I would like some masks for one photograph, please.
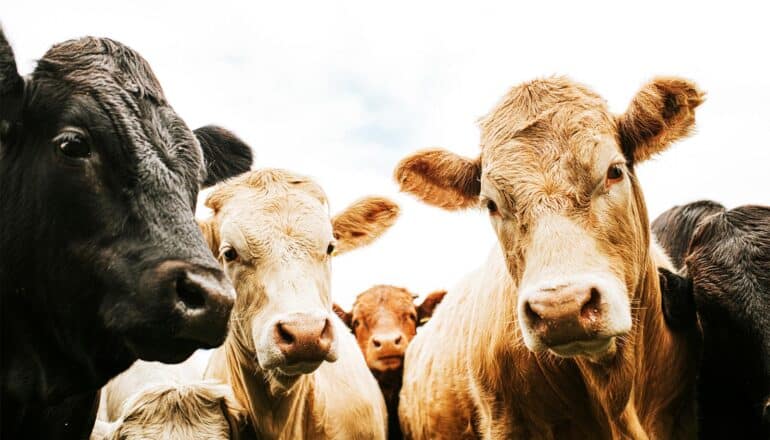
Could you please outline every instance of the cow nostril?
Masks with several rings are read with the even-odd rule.
[[[401,335],[400,337],[399,335],[394,341],[395,345],[399,345],[401,343],[402,339]]]
[[[582,306],[581,311],[581,317],[588,319],[595,319],[599,317],[601,311],[600,306],[601,296],[598,290],[594,287],[592,287],[588,301]]]
[[[539,322],[542,318],[541,317],[538,313],[534,311],[530,303],[527,301],[524,308],[525,315],[531,322],[535,323]]]
[[[205,293],[199,285],[188,278],[185,274],[181,274],[175,281],[176,294],[180,301],[189,309],[201,309],[205,307],[206,301]]]
[[[372,340],[374,346],[377,348],[380,348],[381,346],[381,342],[379,340],[375,339]]]
[[[287,345],[293,344],[295,340],[294,336],[284,327],[282,323],[277,323],[276,325],[277,333],[279,337],[281,342]]]

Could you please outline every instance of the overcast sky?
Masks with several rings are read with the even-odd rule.
[[[483,212],[450,213],[423,205],[398,192],[391,175],[397,161],[414,150],[429,146],[442,146],[469,156],[478,154],[477,120],[513,85],[537,77],[563,73],[586,84],[606,98],[612,110],[622,112],[642,83],[657,75],[679,75],[695,80],[708,94],[707,101],[697,110],[698,132],[638,170],[652,218],[673,205],[709,197],[730,207],[748,203],[770,204],[770,81],[768,13],[763,6],[735,1],[709,6],[701,2],[645,1],[634,7],[615,1],[589,8],[588,2],[506,2],[502,5],[475,1],[454,8],[445,2],[245,2],[205,2],[206,7],[193,6],[193,2],[133,1],[110,7],[106,1],[4,1],[0,17],[23,73],[31,72],[35,61],[55,42],[86,35],[111,37],[133,47],[150,62],[175,110],[193,127],[215,122],[234,131],[255,149],[257,167],[282,167],[313,176],[326,189],[334,212],[367,193],[391,196],[403,207],[400,222],[374,246],[339,257],[333,268],[333,295],[338,302],[349,307],[356,294],[377,283],[396,284],[420,294],[450,286],[465,273],[482,263],[495,238]]]

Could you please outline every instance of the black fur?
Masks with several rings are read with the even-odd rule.
[[[23,88],[21,99],[5,99],[19,90],[19,79],[11,49],[0,29],[0,106],[0,296],[2,312],[2,438],[83,438],[92,427],[96,390],[140,357],[178,363],[204,344],[176,337],[182,318],[173,308],[174,297],[154,284],[153,271],[162,262],[174,260],[192,264],[220,281],[225,277],[204,242],[193,216],[201,176],[211,175],[207,182],[243,171],[246,159],[241,142],[231,167],[226,149],[234,145],[234,135],[216,130],[200,145],[166,101],[161,88],[148,64],[135,52],[115,41],[90,37],[58,44],[45,54]],[[60,152],[58,138],[69,126],[81,131],[92,152],[87,159],[75,159]],[[211,157],[202,149],[216,149],[216,174],[203,171],[203,157]]]
[[[766,415],[766,407],[770,394],[770,206],[746,206],[705,216],[698,222],[689,217],[668,216],[666,221],[657,223],[659,228],[692,231],[692,224],[696,225],[691,236],[684,235],[678,238],[689,243],[689,248],[682,256],[686,278],[661,270],[664,308],[680,325],[685,322],[678,318],[683,314],[688,315],[691,308],[688,297],[692,295],[703,336],[703,353],[699,368],[697,387],[699,436],[704,439],[741,438],[770,438],[770,428]],[[681,221],[689,225],[684,228],[676,223]],[[688,206],[675,208],[686,212]]]

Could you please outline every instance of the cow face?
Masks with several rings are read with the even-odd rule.
[[[179,385],[153,385],[135,395],[124,403],[119,418],[112,423],[98,422],[91,439],[97,440],[127,440],[156,439],[178,440],[193,439],[210,440],[237,439],[245,424],[245,410],[240,407],[228,386],[211,382],[199,382]]]
[[[425,323],[432,315],[435,308],[441,301],[446,291],[432,292],[419,306],[414,303],[415,295],[403,288],[381,285],[372,288],[358,295],[350,313],[346,312],[338,305],[334,303],[334,311],[353,332],[370,369],[377,372],[401,369],[407,346],[416,334],[417,327]]]
[[[10,46],[0,31],[0,178],[2,182],[2,279],[26,294],[25,308],[46,309],[72,340],[89,340],[105,334],[114,336],[106,344],[116,357],[122,352],[148,360],[179,362],[198,348],[218,346],[223,340],[235,294],[205,244],[193,218],[198,187],[247,170],[252,162],[250,149],[230,133],[215,127],[205,127],[193,133],[170,107],[147,61],[129,48],[110,39],[84,38],[55,45],[44,55],[31,75],[24,80],[18,75]]]
[[[387,199],[367,197],[330,219],[326,196],[320,187],[308,178],[284,170],[261,170],[245,174],[216,188],[205,203],[215,212],[213,218],[201,225],[212,249],[216,250],[238,294],[233,315],[234,325],[231,337],[256,358],[259,368],[266,371],[282,385],[288,385],[299,375],[313,372],[323,361],[336,361],[334,326],[331,315],[330,280],[330,264],[332,255],[344,252],[372,241],[393,224],[399,208]]]
[[[481,156],[470,160],[439,149],[421,151],[401,161],[395,175],[402,189],[430,203],[450,210],[481,205],[488,213],[517,291],[515,310],[524,343],[533,352],[548,350],[560,356],[604,356],[615,352],[617,338],[629,333],[633,321],[631,308],[649,259],[649,236],[646,210],[639,185],[633,173],[633,165],[665,149],[674,140],[688,134],[694,123],[694,108],[700,104],[703,94],[690,82],[678,79],[658,79],[647,85],[637,94],[626,113],[617,117],[608,112],[605,102],[590,90],[565,78],[552,78],[528,82],[512,89],[481,122]]]

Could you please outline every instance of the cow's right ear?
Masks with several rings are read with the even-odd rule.
[[[458,155],[443,149],[429,149],[414,153],[400,161],[395,170],[394,177],[399,186],[401,191],[410,193],[428,204],[449,210],[465,209],[477,206],[480,192],[481,164],[480,158],[470,159]]]
[[[195,129],[194,133],[200,144],[203,153],[204,167],[201,180],[201,186],[205,188],[213,185],[223,180],[240,174],[250,170],[253,160],[253,156],[251,148],[234,134],[223,128],[211,125]]]
[[[432,316],[435,310],[438,305],[443,299],[447,292],[446,290],[441,290],[430,293],[425,299],[417,308],[418,321],[418,325],[421,325],[427,322]]]
[[[0,136],[3,136],[7,130],[9,124],[13,124],[19,120],[23,103],[24,91],[24,81],[18,72],[13,51],[5,36],[0,26]]]
[[[334,312],[345,324],[347,326],[352,329],[352,313],[345,312],[343,308],[334,302],[332,306]]]
[[[694,328],[696,324],[696,308],[693,293],[693,288],[691,279],[672,272],[664,268],[660,267],[658,269],[662,306],[665,321],[670,329],[680,331]]]
[[[119,421],[112,422],[108,422],[97,419],[94,424],[94,426],[90,435],[89,440],[106,440],[112,437],[112,435],[119,423]]]

